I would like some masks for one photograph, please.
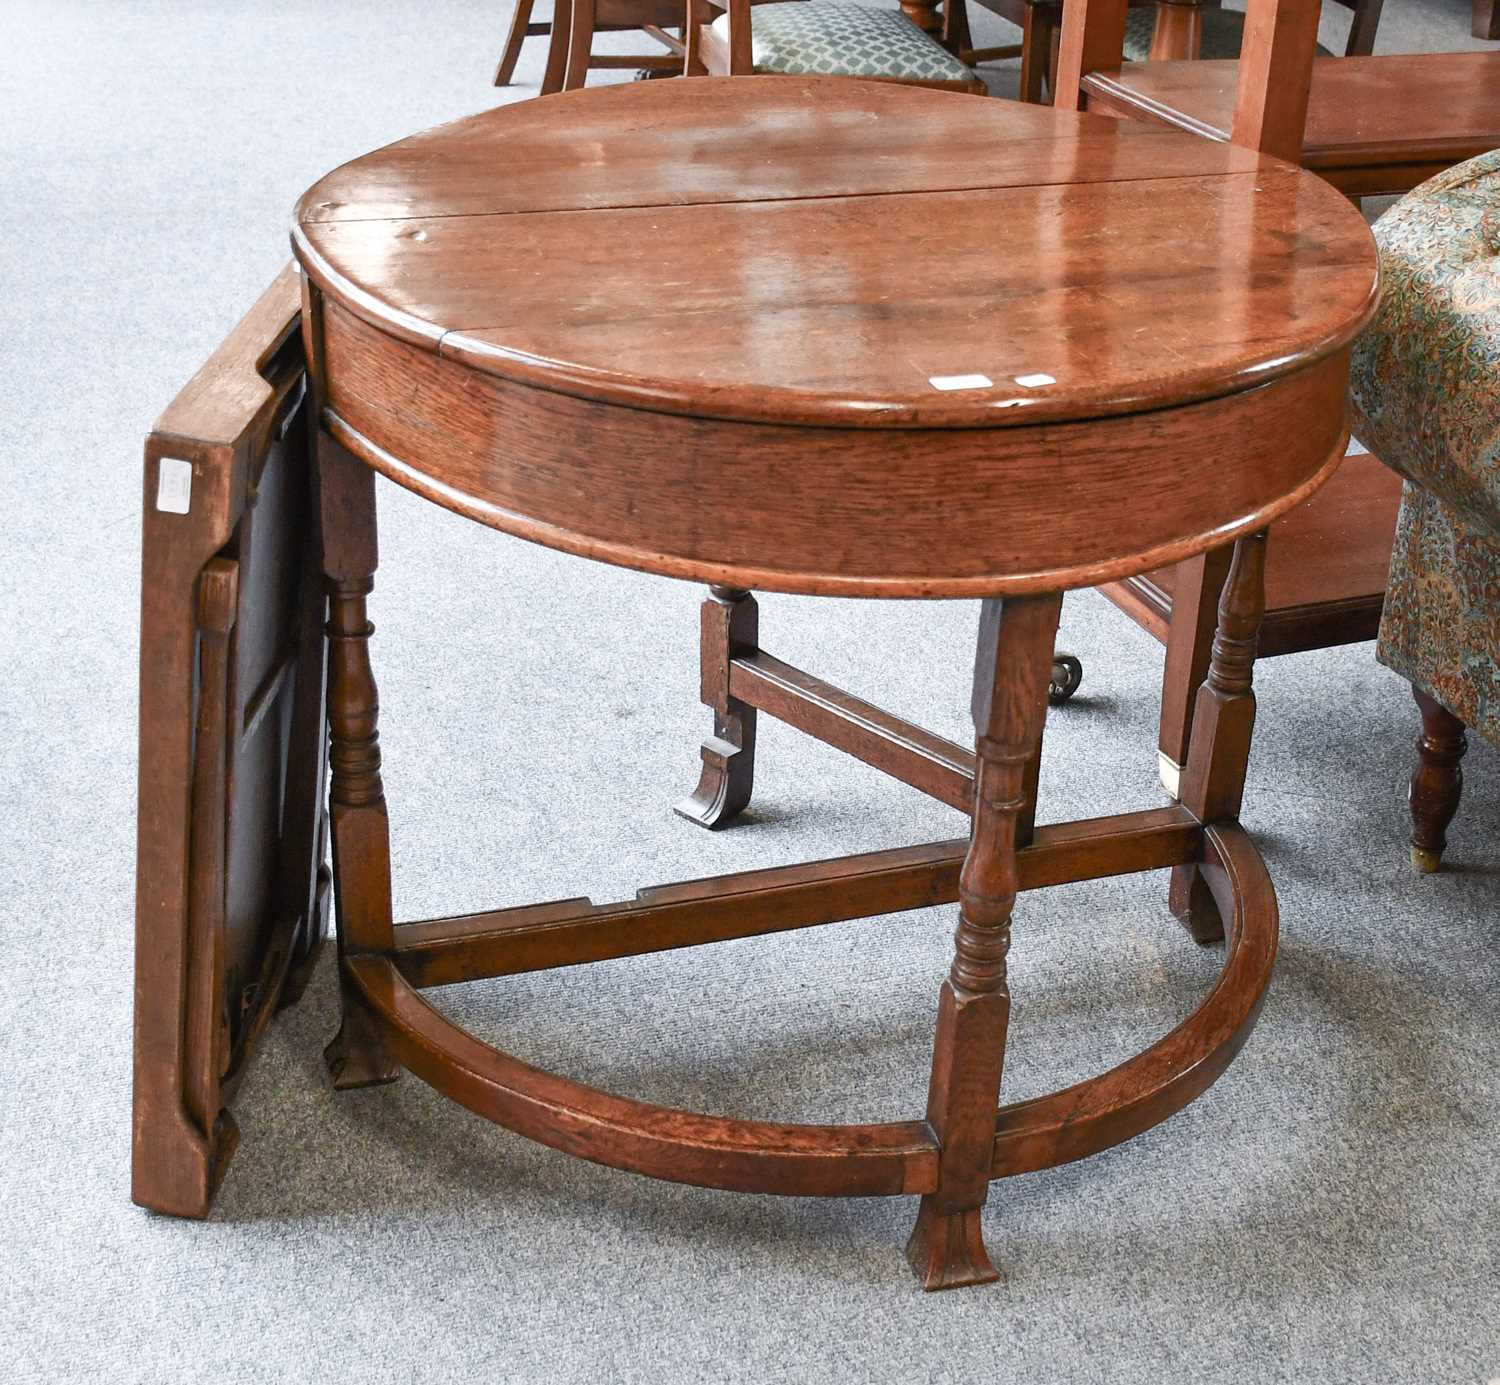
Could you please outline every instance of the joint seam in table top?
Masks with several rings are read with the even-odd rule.
[[[1299,172],[1294,166],[1267,159],[1258,168],[1239,170],[1210,170],[1191,172],[1126,174],[1088,183],[1065,179],[1026,182],[970,183],[951,186],[697,200],[691,201],[607,203],[588,207],[521,208],[480,211],[432,212],[414,211],[399,215],[380,216],[298,217],[297,226],[363,225],[385,222],[423,222],[495,217],[584,215],[604,212],[667,211],[714,207],[753,207],[810,202],[857,201],[878,198],[949,195],[958,193],[1017,192],[1046,187],[1103,187],[1112,185],[1156,182],[1170,183],[1193,179],[1238,179]],[[1182,130],[1162,132],[1181,137]]]

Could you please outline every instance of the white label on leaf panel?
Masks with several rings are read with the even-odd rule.
[[[1015,383],[1026,388],[1035,388],[1056,383],[1055,377],[1045,373],[1034,373],[1015,377]]]
[[[159,511],[184,515],[190,512],[193,469],[192,463],[178,458],[164,457],[159,459],[156,507]]]
[[[990,378],[982,374],[965,374],[963,375],[939,376],[929,377],[929,384],[934,388],[941,391],[949,391],[992,388],[994,384]]]

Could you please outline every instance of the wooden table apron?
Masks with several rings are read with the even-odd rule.
[[[1316,178],[1255,154],[1166,131],[1029,106],[840,80],[729,79],[599,88],[507,107],[406,140],[334,171],[302,198],[292,241],[306,276],[303,324],[321,430],[318,460],[330,642],[331,801],[345,1021],[329,1055],[340,1086],[390,1079],[403,1065],[473,1110],[564,1151],[662,1178],[765,1193],[923,1195],[908,1255],[927,1288],[994,1278],[978,1227],[988,1180],[1085,1156],[1147,1128],[1201,1093],[1230,1061],[1253,1025],[1275,958],[1276,904],[1260,858],[1235,821],[1254,704],[1249,683],[1261,603],[1261,529],[1320,485],[1343,453],[1347,347],[1375,303],[1374,251],[1359,214]],[[748,698],[972,815],[971,838],[651,889],[623,906],[571,901],[395,925],[366,603],[376,563],[373,471],[475,521],[582,556],[712,584],[702,638],[724,656],[702,691],[717,733],[704,750],[705,782],[727,792]],[[825,1127],[736,1120],[650,1106],[540,1071],[478,1042],[422,1000],[421,988],[957,901],[954,968],[941,990],[928,1111],[912,1121]],[[1237,540],[1179,805],[1078,823],[1035,827],[1037,765],[1061,591],[1140,572]],[[1194,1015],[1138,1057],[1058,1094],[997,1109],[1008,1009],[1010,911],[1018,890],[1167,866],[1187,874],[1185,921],[1198,939],[1229,938],[1223,975]],[[972,755],[759,653],[735,656],[753,616],[752,588],[831,596],[984,597],[975,667]]]

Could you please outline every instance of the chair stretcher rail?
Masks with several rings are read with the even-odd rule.
[[[729,694],[966,813],[972,807],[974,762],[973,753],[765,653],[757,652],[734,657],[730,666]]]

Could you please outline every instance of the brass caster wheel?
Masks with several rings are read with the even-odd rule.
[[[1048,699],[1050,705],[1058,706],[1068,701],[1082,684],[1083,666],[1080,659],[1073,655],[1064,653],[1055,653],[1049,682]]]

